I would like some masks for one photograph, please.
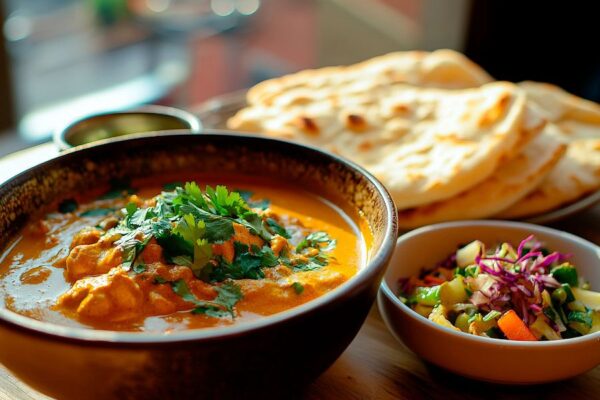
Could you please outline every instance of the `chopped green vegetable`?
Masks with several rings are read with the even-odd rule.
[[[304,286],[302,284],[298,282],[294,282],[292,285],[293,288],[298,295],[302,294],[304,290]]]
[[[164,284],[168,282],[167,280],[162,277],[158,275],[156,277],[155,275],[153,282],[156,284]]]
[[[170,182],[172,183],[167,183],[163,185],[163,190],[166,191],[172,191],[176,190],[177,187],[182,187],[184,183],[180,182]]]
[[[199,300],[190,290],[186,282],[182,279],[171,283],[173,291],[184,300],[193,304],[195,307],[192,312],[198,314],[205,314],[211,316],[220,318],[228,316],[235,318],[234,306],[243,296],[239,286],[232,282],[228,282],[220,286],[214,287],[218,294],[214,300],[210,301]]]
[[[257,201],[252,200],[253,192],[245,190],[236,190],[248,205],[248,206],[252,208],[256,208],[264,210],[268,208],[270,205],[270,200],[266,199],[256,200]]]
[[[566,283],[574,287],[578,286],[578,276],[576,268],[570,264],[564,263],[552,269],[551,272],[552,276],[558,281],[562,283]]]
[[[227,279],[260,279],[264,278],[263,268],[267,268],[276,266],[280,263],[269,246],[264,246],[261,248],[254,246],[250,247],[240,242],[234,242],[235,257],[232,263],[221,260],[220,265],[216,267],[211,271],[210,280],[215,281],[221,281]]]
[[[134,265],[132,269],[136,274],[139,274],[145,272],[147,268],[145,264],[141,263]]]
[[[498,318],[502,315],[499,311],[493,310],[491,311],[483,317],[483,321],[485,322],[488,322]]]
[[[114,208],[100,208],[96,209],[91,209],[78,214],[82,217],[86,217],[105,216],[113,213],[117,210]]]
[[[416,301],[421,304],[431,306],[435,306],[440,300],[440,291],[441,285],[430,287],[421,287],[417,288],[416,293]]]
[[[287,239],[291,239],[291,236],[287,231],[285,228],[280,225],[272,218],[267,218],[266,222],[269,227],[274,234],[277,234]]]

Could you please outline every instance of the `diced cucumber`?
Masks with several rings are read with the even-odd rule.
[[[570,324],[569,322],[569,327],[578,332],[582,335],[585,335],[589,333],[591,329],[590,327],[582,323],[578,322],[571,322]]]
[[[440,299],[440,291],[441,285],[430,287],[418,287],[416,290],[416,301],[420,304],[430,306],[434,306],[439,303]]]
[[[577,311],[571,311],[567,317],[569,320],[569,326],[579,332],[583,335],[587,334],[592,328],[592,313],[594,312],[590,310],[585,312]]]
[[[475,258],[481,254],[485,254],[485,244],[478,240],[476,240],[463,247],[456,252],[456,262],[458,267],[463,267],[463,268],[475,263]]]
[[[552,276],[558,281],[562,283],[567,283],[572,286],[578,286],[578,276],[576,268],[572,265],[568,263],[564,263],[552,269],[551,272]]]

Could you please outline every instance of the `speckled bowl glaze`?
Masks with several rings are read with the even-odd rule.
[[[56,158],[22,173],[0,187],[0,247],[4,246],[27,223],[29,215],[40,207],[77,190],[83,190],[116,178],[132,178],[193,169],[197,172],[234,172],[244,176],[264,176],[283,179],[324,197],[344,208],[361,212],[367,219],[374,237],[367,264],[355,277],[322,297],[296,308],[268,317],[230,327],[183,331],[166,335],[146,333],[128,333],[70,328],[34,320],[0,308],[0,362],[28,384],[42,392],[61,399],[90,399],[243,398],[295,398],[305,385],[327,368],[351,342],[365,319],[393,250],[396,237],[396,211],[390,197],[382,185],[360,167],[315,149],[286,142],[250,136],[208,132],[202,135],[163,132],[154,136],[120,138],[68,151]]]
[[[460,245],[477,239],[490,244],[506,241],[516,243],[533,233],[549,248],[572,256],[571,260],[577,267],[580,274],[588,280],[594,290],[600,290],[600,248],[594,244],[573,235],[553,229],[526,223],[503,221],[458,221],[427,226],[410,232],[399,238],[393,258],[383,280],[378,298],[379,309],[386,324],[393,334],[420,357],[447,370],[472,378],[496,383],[511,384],[537,384],[570,378],[593,368],[600,363],[600,332],[576,338],[556,341],[522,342],[487,338],[456,331],[436,324],[415,312],[396,297],[398,279],[418,273],[421,268],[434,265],[456,249]]]

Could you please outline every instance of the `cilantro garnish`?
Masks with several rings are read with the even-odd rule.
[[[271,241],[276,234],[293,241],[292,235],[275,219],[258,214],[247,202],[242,194],[228,190],[225,186],[207,187],[203,190],[194,182],[188,182],[183,187],[177,186],[171,191],[163,191],[148,208],[131,202],[119,211],[122,216],[120,223],[109,231],[106,235],[121,235],[115,244],[122,249],[122,267],[136,274],[146,273],[147,267],[137,258],[152,239],[161,246],[164,259],[170,264],[189,267],[196,278],[213,284],[218,296],[212,301],[200,300],[193,295],[183,280],[171,282],[157,275],[151,278],[155,284],[170,284],[174,292],[195,306],[192,312],[218,317],[234,317],[234,306],[242,297],[241,289],[232,281],[242,279],[265,279],[266,268],[284,266],[296,271],[309,271],[328,265],[330,258],[329,253],[336,247],[336,241],[324,232],[312,232],[294,246],[288,241],[283,247],[277,246],[277,256],[271,247]],[[251,242],[259,245],[246,243],[245,235],[235,236],[240,224],[251,234],[257,236]],[[296,282],[291,285],[298,296],[305,290],[301,283]]]
[[[253,192],[245,190],[236,190],[248,205],[249,207],[254,208],[265,210],[266,209],[270,206],[270,200],[268,199],[252,200]]]
[[[95,209],[91,209],[80,213],[79,216],[84,217],[86,217],[105,216],[115,212],[117,210],[114,208],[99,208]]]
[[[182,187],[184,183],[180,182],[171,182],[163,185],[163,190],[166,191],[172,191],[176,190],[177,187]]]
[[[226,261],[221,259],[219,265],[213,268],[210,275],[211,281],[221,281],[227,279],[263,279],[265,276],[263,271],[263,267],[273,267],[278,265],[279,261],[269,246],[264,246],[260,248],[257,246],[248,246],[242,243],[236,242],[234,243],[235,257],[232,263]]]
[[[136,274],[139,274],[145,272],[147,268],[145,264],[141,263],[134,265],[132,269]]]
[[[311,233],[297,245],[296,250],[297,253],[301,253],[304,249],[309,248],[317,248],[323,251],[330,251],[334,249],[336,245],[336,241],[331,239],[327,233],[322,231],[319,231]],[[325,244],[325,246],[321,248],[321,244]]]
[[[186,282],[182,279],[171,283],[172,290],[184,300],[193,304],[196,307],[191,311],[196,314],[204,314],[215,317],[221,318],[226,316],[230,316],[235,319],[234,305],[243,297],[239,286],[233,282],[227,282],[221,286],[214,287],[218,294],[216,298],[211,301],[199,300],[190,290]]]
[[[324,266],[328,265],[330,257],[328,253],[332,251],[336,246],[337,243],[335,239],[331,239],[326,232],[319,231],[311,233],[296,246],[296,253],[304,255],[304,259],[299,259],[293,266],[294,271],[309,271],[318,269]]]
[[[281,226],[275,219],[271,218],[267,218],[266,222],[269,227],[273,233],[278,234],[283,237],[287,239],[291,239],[291,236],[284,227]]]

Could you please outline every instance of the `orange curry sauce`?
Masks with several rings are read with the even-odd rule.
[[[76,211],[63,214],[58,212],[56,204],[37,220],[33,219],[0,256],[0,299],[8,309],[35,319],[66,325],[112,330],[164,332],[187,329],[228,325],[251,320],[286,310],[304,303],[324,294],[348,280],[365,264],[372,239],[367,223],[361,216],[351,216],[324,199],[305,191],[277,182],[244,178],[243,182],[224,176],[217,179],[198,176],[166,177],[134,181],[132,187],[139,188],[136,193],[138,199],[149,199],[160,193],[164,183],[194,181],[203,189],[206,184],[227,186],[231,190],[244,190],[253,192],[253,199],[269,199],[269,209],[285,222],[284,226],[293,232],[308,233],[322,230],[338,242],[327,265],[317,270],[279,273],[283,266],[265,269],[265,279],[242,279],[234,281],[241,289],[243,297],[235,306],[235,318],[222,318],[190,313],[193,306],[174,293],[170,285],[158,283],[152,278],[159,275],[167,281],[185,279],[190,289],[199,299],[210,300],[217,295],[209,284],[195,278],[188,267],[168,265],[161,255],[159,245],[149,246],[139,255],[149,266],[143,274],[120,270],[120,256],[118,251],[109,258],[122,278],[123,288],[112,288],[110,295],[126,302],[128,284],[140,293],[138,301],[129,306],[128,313],[118,314],[100,303],[88,313],[79,313],[82,295],[78,294],[74,287],[78,279],[97,279],[109,274],[91,273],[69,277],[66,268],[66,260],[72,250],[74,237],[85,227],[94,227],[107,216],[79,216],[83,211],[101,208],[121,208],[131,201],[129,195],[116,199],[102,200],[97,198],[104,190],[75,197],[80,206]],[[303,288],[300,294],[293,286],[297,281]]]

